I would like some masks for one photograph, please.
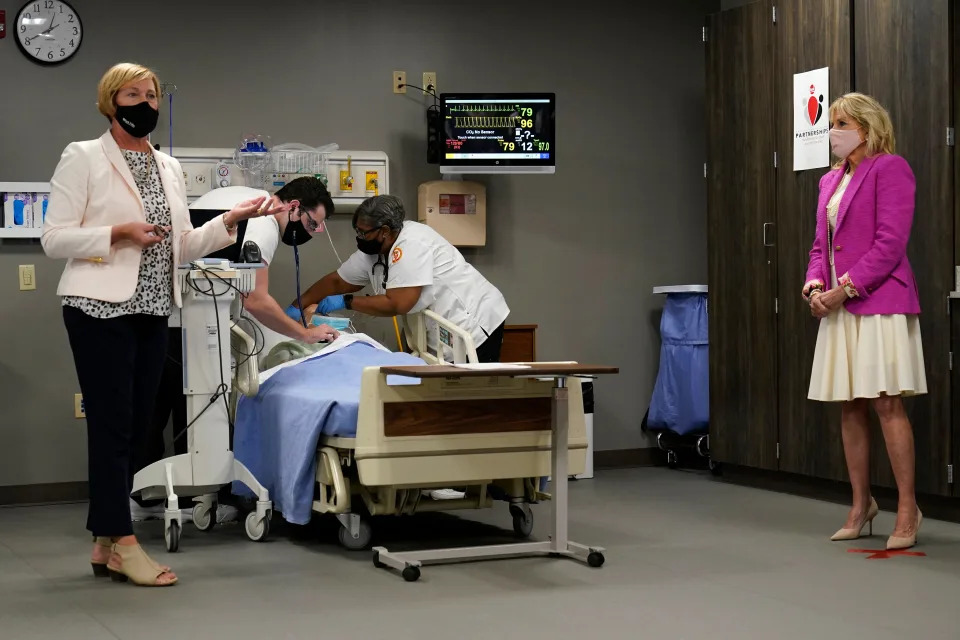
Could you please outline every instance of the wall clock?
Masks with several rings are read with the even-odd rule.
[[[57,65],[68,61],[78,50],[82,42],[83,30],[79,14],[68,3],[61,0],[32,0],[23,6],[17,14],[13,27],[19,48],[30,59],[42,65]]]

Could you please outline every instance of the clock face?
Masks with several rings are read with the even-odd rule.
[[[31,0],[19,11],[14,26],[18,44],[23,53],[32,60],[41,64],[50,65],[60,64],[70,59],[78,50],[82,42],[83,30],[79,14],[67,3],[60,0]]]

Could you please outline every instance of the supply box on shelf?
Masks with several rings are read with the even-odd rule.
[[[0,182],[0,235],[0,239],[9,238],[40,238],[49,201],[50,183],[13,182]]]

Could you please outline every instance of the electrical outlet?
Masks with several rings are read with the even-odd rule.
[[[36,286],[35,265],[19,265],[19,287],[21,291],[36,290]]]
[[[436,72],[424,72],[422,79],[422,88],[429,93],[437,94],[437,76]]]
[[[405,71],[394,71],[392,75],[391,82],[394,94],[406,94],[406,75]]]
[[[77,393],[79,394],[75,394],[75,417],[78,419],[85,419],[85,409],[82,394]]]

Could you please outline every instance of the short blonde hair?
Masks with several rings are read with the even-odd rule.
[[[874,97],[855,92],[846,94],[838,98],[830,105],[829,114],[832,122],[836,112],[841,111],[857,122],[864,131],[867,144],[867,155],[872,156],[882,153],[895,154],[895,136],[892,122],[888,112]],[[845,159],[841,159],[837,166],[842,165]]]
[[[102,77],[98,86],[98,96],[97,105],[98,109],[108,120],[112,120],[116,112],[115,96],[121,88],[131,83],[149,79],[153,81],[154,87],[159,97],[160,91],[159,80],[154,72],[148,68],[134,63],[119,63],[110,68]]]

